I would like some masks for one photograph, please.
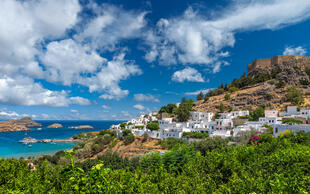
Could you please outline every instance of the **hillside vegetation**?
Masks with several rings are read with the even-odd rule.
[[[161,143],[173,148],[164,154],[152,153],[129,159],[120,157],[112,153],[103,155],[94,160],[89,160],[79,163],[74,162],[75,152],[66,152],[67,165],[54,165],[46,161],[34,169],[23,160],[7,159],[0,159],[0,193],[190,193],[194,192],[202,193],[310,193],[310,133],[293,135],[285,132],[280,138],[274,138],[270,135],[257,135],[251,138],[248,144],[235,146],[227,146],[226,140],[208,138],[204,141],[188,144],[178,140],[173,146],[165,140]]]

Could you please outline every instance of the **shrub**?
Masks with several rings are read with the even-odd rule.
[[[158,124],[156,123],[148,123],[146,127],[146,128],[152,130],[150,131],[159,130],[160,129]]]
[[[294,105],[300,105],[304,103],[304,97],[302,91],[297,88],[296,86],[292,86],[287,89],[287,93],[286,96],[287,100],[291,102]]]
[[[225,100],[229,100],[230,98],[230,94],[227,94],[224,96]]]
[[[265,116],[264,112],[264,108],[261,106],[260,105],[257,109],[250,113],[249,120],[252,121],[258,121],[259,119],[259,117],[263,117]]]
[[[230,87],[229,88],[229,92],[233,93],[234,92],[238,91],[239,89],[236,87],[232,87],[234,86]]]
[[[297,124],[301,124],[304,123],[300,120],[295,119],[291,118],[286,118],[288,119],[284,119],[283,122],[284,124],[291,123]]]
[[[194,132],[184,132],[182,135],[182,137],[187,138],[191,138],[200,139],[207,138],[209,136],[208,133]]]
[[[266,99],[269,100],[270,100],[274,97],[273,96],[271,93],[267,93],[266,95]]]
[[[285,82],[281,80],[274,85],[278,88],[283,88],[285,86]]]
[[[125,136],[124,140],[124,144],[127,145],[132,144],[130,143],[134,142],[135,138],[133,134],[131,133],[129,134],[126,136]]]

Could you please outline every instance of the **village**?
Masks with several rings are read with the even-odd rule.
[[[233,139],[239,136],[243,132],[255,131],[261,133],[271,128],[273,136],[277,137],[282,133],[289,131],[295,133],[299,131],[302,132],[310,132],[310,109],[300,109],[296,106],[287,106],[287,112],[280,112],[276,110],[264,110],[264,117],[259,117],[258,121],[247,121],[250,114],[249,110],[233,111],[226,113],[218,113],[219,118],[215,118],[215,113],[211,112],[190,112],[190,119],[186,122],[179,122],[175,117],[171,117],[166,113],[160,113],[157,111],[153,111],[148,114],[141,114],[138,118],[132,119],[124,123],[117,125],[112,125],[110,130],[115,130],[118,136],[122,136],[122,130],[130,130],[136,136],[142,136],[146,134],[151,138],[157,139],[178,138],[185,138],[184,134],[199,133],[205,134],[206,133],[211,137],[229,138]],[[159,124],[157,128],[149,124],[151,123]]]

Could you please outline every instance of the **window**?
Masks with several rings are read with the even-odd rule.
[[[275,128],[275,133],[278,133],[278,128]]]

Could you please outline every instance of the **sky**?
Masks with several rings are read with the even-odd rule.
[[[193,98],[201,91],[206,92],[210,89],[218,87],[222,83],[230,83],[233,79],[241,76],[246,70],[247,65],[260,58],[270,58],[277,55],[290,55],[297,54],[306,55],[310,45],[310,0],[304,0],[197,0],[99,0],[0,0],[0,119],[13,119],[29,116],[36,120],[123,120],[135,117],[141,113],[147,113],[153,110],[158,110],[162,105],[179,102],[182,97]]]

